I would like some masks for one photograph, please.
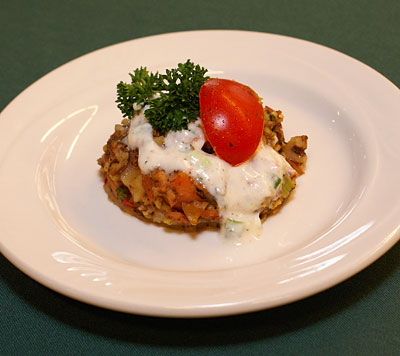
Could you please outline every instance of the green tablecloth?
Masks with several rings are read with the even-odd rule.
[[[101,309],[72,300],[47,289],[23,274],[0,255],[0,355],[274,355],[398,355],[400,348],[400,245],[398,244],[374,264],[351,279],[329,290],[299,302],[278,308],[245,315],[213,319],[191,320],[159,319],[124,314]],[[126,0],[122,1],[44,0],[20,1],[2,0],[0,7],[0,110],[4,107],[27,86],[45,74],[72,59],[105,46],[127,40],[160,33],[201,29],[240,29],[283,34],[319,43],[343,52],[368,64],[400,87],[400,1],[336,0],[324,1],[312,0],[182,1]]]

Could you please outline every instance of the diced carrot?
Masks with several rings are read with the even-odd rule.
[[[191,224],[192,225],[196,225],[200,216],[201,216],[208,204],[207,202],[203,202],[194,200],[196,201],[189,202],[191,203],[182,202],[182,207],[183,211]]]
[[[197,193],[195,185],[189,175],[183,172],[179,171],[174,173],[172,178],[170,182],[171,187],[173,188],[177,196],[177,202],[179,203],[186,202],[190,202],[196,200],[201,200]]]
[[[207,209],[201,214],[201,218],[202,217],[209,220],[214,221],[218,221],[220,220],[219,213],[217,209]]]

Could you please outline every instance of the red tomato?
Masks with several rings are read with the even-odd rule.
[[[262,137],[264,121],[264,110],[260,99],[256,93],[249,87],[231,80],[213,78],[206,81],[201,88],[199,96],[200,104],[200,117],[202,121],[205,134],[207,139],[218,156],[233,166],[236,166],[248,160],[253,154],[257,148]]]

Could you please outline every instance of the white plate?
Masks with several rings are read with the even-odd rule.
[[[0,115],[0,136],[1,252],[16,266],[36,280],[63,294],[91,304],[120,311],[159,316],[198,317],[234,314],[282,305],[319,292],[349,277],[369,265],[399,240],[400,211],[398,183],[400,179],[400,96],[397,88],[374,70],[347,56],[327,48],[301,40],[270,34],[236,31],[197,31],[161,35],[125,42],[93,52],[64,65],[39,80],[18,96]],[[122,117],[115,103],[117,82],[129,79],[128,72],[141,65],[155,71],[173,67],[189,58],[209,69],[212,75],[236,80],[251,86],[263,97],[265,104],[283,111],[286,137],[306,133],[309,137],[307,173],[300,178],[294,198],[278,214],[265,222],[263,237],[259,242],[240,247],[221,242],[213,230],[194,236],[172,232],[144,223],[124,214],[106,198],[96,162],[108,137]]]

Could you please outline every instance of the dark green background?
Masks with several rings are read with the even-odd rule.
[[[215,319],[193,320],[181,320],[150,318],[123,314],[100,309],[74,301],[49,290],[22,274],[0,255],[0,355],[398,355],[400,348],[400,310],[399,306],[400,284],[400,247],[398,243],[394,248],[370,267],[344,283],[308,299],[283,307],[245,315]],[[135,38],[167,32],[202,29],[242,29],[282,34],[312,41],[339,50],[369,65],[400,87],[400,1],[323,0],[223,1],[156,1],[152,0],[96,1],[12,1],[0,0],[0,111],[25,88],[45,74],[72,59],[108,45]]]

